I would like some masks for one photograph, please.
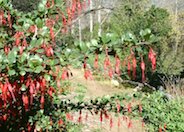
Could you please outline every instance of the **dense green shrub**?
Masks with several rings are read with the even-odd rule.
[[[142,100],[143,114],[143,118],[148,127],[148,131],[158,131],[158,128],[160,128],[164,129],[164,124],[166,128],[166,131],[171,132],[176,131],[180,132],[184,131],[184,99],[182,98],[178,99],[174,99],[170,100],[164,93],[158,92],[154,92],[153,94],[149,94]]]

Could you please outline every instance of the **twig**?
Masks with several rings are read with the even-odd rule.
[[[95,12],[99,10],[105,10],[103,9],[110,10],[114,10],[114,8],[100,7],[101,8],[96,8],[89,10],[85,12],[84,12],[75,19],[71,22],[73,23],[67,25],[68,27],[71,26],[81,18],[85,16],[90,13]],[[55,34],[55,36],[57,36],[59,32],[60,32],[63,27],[63,25],[61,25],[59,29]]]

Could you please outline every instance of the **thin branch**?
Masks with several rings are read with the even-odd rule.
[[[73,23],[67,25],[69,28],[71,26],[80,19],[90,13],[95,12],[99,10],[114,10],[114,8],[100,7],[101,8],[96,8],[89,10],[85,12],[84,12],[75,19],[71,22]],[[62,30],[63,26],[62,24],[59,29],[55,34],[56,37],[61,30]]]

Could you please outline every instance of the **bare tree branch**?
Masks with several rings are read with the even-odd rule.
[[[90,13],[95,12],[99,10],[114,10],[114,8],[100,7],[101,8],[96,8],[89,10],[85,12],[84,12],[75,19],[71,22],[73,23],[67,25],[69,28],[71,26],[80,19]],[[63,26],[61,25],[59,29],[55,34],[56,37],[61,30],[62,30]]]

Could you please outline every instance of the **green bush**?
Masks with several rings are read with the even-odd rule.
[[[184,99],[182,98],[178,100],[179,99],[168,100],[168,98],[163,93],[159,92],[154,92],[153,94],[149,94],[142,100],[143,114],[143,118],[148,127],[148,131],[158,131],[158,129],[159,127],[163,129],[164,129],[164,125],[166,125],[166,130],[169,132],[180,132],[184,131]]]

